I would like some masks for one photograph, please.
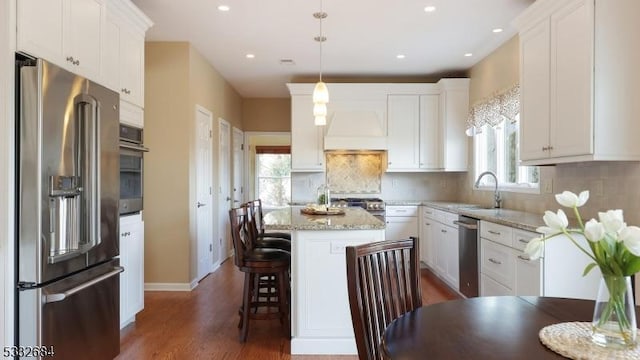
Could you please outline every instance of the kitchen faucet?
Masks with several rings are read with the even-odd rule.
[[[494,208],[501,208],[502,199],[499,191],[498,190],[498,179],[496,175],[491,171],[485,171],[479,175],[474,185],[475,188],[478,188],[480,184],[480,180],[486,175],[489,175],[493,177],[495,181],[494,198]]]

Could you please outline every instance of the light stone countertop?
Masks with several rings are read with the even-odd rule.
[[[295,206],[272,211],[264,215],[265,230],[381,230],[385,229],[385,224],[363,209],[359,208],[345,208],[345,215],[309,215],[300,213],[301,206]]]
[[[398,205],[420,205],[430,207],[436,209],[480,219],[516,228],[534,232],[539,227],[544,225],[541,214],[530,213],[516,210],[486,208],[482,205],[478,204],[462,203],[450,201],[402,200],[391,200],[384,203],[389,206]]]
[[[537,214],[514,210],[506,209],[499,209],[461,208],[458,212],[459,214],[508,226],[520,229],[534,232],[539,226],[544,226],[544,222],[542,218],[542,214]]]

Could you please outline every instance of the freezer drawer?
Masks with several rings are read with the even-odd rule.
[[[19,291],[19,315],[18,343],[22,346],[53,346],[56,359],[112,359],[119,354],[119,274],[122,270],[118,258],[39,288]]]

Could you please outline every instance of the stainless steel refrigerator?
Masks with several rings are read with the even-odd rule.
[[[16,343],[21,346],[45,346],[53,349],[56,359],[113,359],[119,352],[119,274],[122,270],[116,257],[119,253],[119,208],[119,94],[41,59],[29,59],[18,56],[16,61],[17,97],[17,215],[18,221],[17,248],[17,336]]]

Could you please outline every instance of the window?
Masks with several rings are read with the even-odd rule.
[[[474,137],[475,170],[476,176],[485,171],[491,171],[496,174],[500,189],[509,191],[522,192],[539,192],[539,167],[519,166],[519,152],[520,88],[518,83],[509,88],[495,94],[475,104],[471,109],[469,116],[467,134]],[[496,186],[491,179],[483,178],[479,186]]]
[[[261,200],[265,208],[271,208],[287,206],[291,199],[291,158],[289,146],[256,146],[256,193]]]
[[[539,169],[535,166],[519,166],[519,113],[512,120],[504,120],[496,125],[486,124],[479,128],[474,138],[475,148],[475,166],[476,176],[487,170],[494,172],[499,180],[500,189],[525,192],[532,191],[538,191],[539,177]],[[493,186],[493,179],[484,177],[481,182],[481,186]]]

